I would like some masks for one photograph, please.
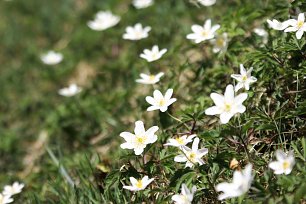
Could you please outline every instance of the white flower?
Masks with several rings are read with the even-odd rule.
[[[152,0],[133,0],[133,3],[132,3],[135,8],[139,9],[146,8],[152,5],[153,5],[154,1]]]
[[[186,184],[183,183],[181,189],[181,194],[177,194],[172,196],[172,200],[176,203],[174,204],[191,204],[191,203],[193,199],[194,193],[195,193],[197,189],[196,186],[193,186],[191,190],[188,189],[186,185]]]
[[[124,33],[123,38],[123,39],[134,40],[138,40],[149,37],[148,36],[148,33],[151,29],[150,25],[143,28],[141,24],[139,23],[137,23],[134,27],[128,26],[126,29],[126,33]]]
[[[161,72],[155,75],[149,75],[142,73],[140,75],[141,79],[137,79],[136,82],[143,84],[154,84],[160,81],[160,79],[164,74],[165,73]]]
[[[126,142],[119,146],[123,149],[134,149],[135,154],[138,155],[142,154],[147,144],[149,144],[154,143],[157,139],[157,135],[155,135],[155,132],[159,129],[156,125],[150,128],[146,131],[144,127],[144,123],[141,121],[136,121],[135,124],[134,134],[129,132],[124,132],[120,133],[120,136],[124,138]]]
[[[63,60],[63,55],[60,53],[58,53],[53,51],[49,51],[45,54],[41,55],[40,59],[41,59],[44,64],[51,65],[55,65],[59,63]]]
[[[213,44],[214,45],[213,50],[214,53],[222,52],[226,51],[228,44],[228,38],[227,33],[223,33],[222,35],[219,35],[215,38],[217,39],[212,39],[211,41]]]
[[[198,2],[204,6],[211,6],[215,4],[216,2],[216,0],[198,0]]]
[[[203,41],[212,39],[215,37],[215,33],[220,27],[220,25],[216,24],[218,25],[211,26],[211,21],[209,18],[205,23],[203,27],[199,25],[192,25],[192,27],[191,28],[194,33],[189,34],[187,35],[187,39],[194,40],[195,43],[199,43]]]
[[[5,204],[12,203],[14,201],[10,196],[4,195],[0,193],[0,204]]]
[[[174,159],[175,162],[186,162],[185,169],[186,167],[190,167],[190,168],[194,166],[194,164],[198,163],[199,165],[203,165],[204,163],[204,162],[201,158],[208,153],[208,149],[206,148],[198,149],[199,142],[199,138],[195,138],[192,145],[192,149],[188,148],[190,147],[184,146],[182,148],[183,154],[176,156]]]
[[[90,21],[86,24],[93,30],[100,31],[105,30],[109,28],[114,26],[119,23],[120,19],[120,17],[112,14],[110,11],[100,11],[95,15],[95,19],[91,21]]]
[[[250,164],[248,164],[242,172],[240,171],[235,171],[233,176],[233,180],[232,183],[229,183],[225,182],[221,183],[216,186],[216,189],[218,192],[222,190],[223,194],[219,195],[218,199],[221,200],[229,198],[238,197],[246,193],[249,189],[251,185],[253,179],[252,172],[252,165]]]
[[[244,87],[247,90],[249,90],[251,84],[257,81],[257,78],[256,78],[252,76],[251,77],[251,73],[253,69],[252,67],[248,70],[245,69],[243,65],[244,64],[240,64],[240,74],[233,74],[230,76],[238,81],[238,82],[236,86],[235,85],[235,90],[236,92],[240,89]]]
[[[189,143],[192,142],[193,138],[197,136],[198,135],[192,134],[194,135],[186,135],[179,137],[172,139],[174,138],[170,138],[168,141],[168,143],[164,144],[164,146],[168,146],[181,147],[185,146]]]
[[[291,150],[287,156],[283,151],[279,150],[277,150],[275,154],[276,154],[277,161],[270,162],[269,165],[270,168],[273,169],[275,174],[286,174],[286,175],[290,174],[292,170],[295,163],[295,161],[294,156],[292,151]]]
[[[71,84],[71,85],[68,86],[70,87],[63,88],[58,91],[58,94],[63,96],[70,97],[75,95],[81,92],[83,90],[75,84]]]
[[[216,105],[205,110],[205,114],[208,115],[220,115],[220,119],[222,124],[224,124],[228,123],[231,118],[237,113],[241,113],[245,112],[246,108],[242,103],[247,99],[248,94],[246,93],[242,93],[235,97],[234,93],[234,89],[233,85],[227,85],[224,95],[223,95],[216,93],[211,93],[210,97],[211,97],[215,104]]]
[[[263,43],[266,44],[268,41],[268,34],[266,30],[262,28],[255,28],[253,29],[254,33],[256,33],[259,37],[260,35],[263,39]]]
[[[168,110],[168,106],[169,106],[177,100],[176,98],[171,98],[173,93],[173,89],[168,89],[165,94],[165,96],[161,95],[163,94],[158,90],[154,90],[153,95],[153,97],[149,96],[148,96],[145,98],[148,103],[152,105],[151,106],[147,108],[147,111],[159,110],[158,109],[162,112],[164,112]]]
[[[280,22],[275,19],[272,20],[272,21],[268,19],[267,22],[272,29],[277,30],[282,30],[286,29],[289,25],[288,25],[287,21],[283,22]]]
[[[152,48],[152,50],[144,49],[143,53],[141,54],[140,55],[141,58],[145,59],[149,62],[155,61],[161,58],[167,51],[167,49],[163,49],[159,51],[159,49],[157,45],[154,45]]]
[[[14,182],[13,185],[9,186],[11,185],[8,185],[4,186],[3,196],[4,195],[5,195],[9,196],[17,194],[22,192],[22,190],[24,186],[24,184],[18,182]]]
[[[305,17],[304,13],[300,13],[297,20],[293,19],[286,21],[290,27],[287,28],[283,31],[286,32],[296,32],[296,35],[297,39],[301,39],[301,36],[302,38],[304,32],[306,32],[306,28]]]
[[[149,179],[148,176],[144,176],[142,179],[138,180],[133,177],[130,177],[130,181],[132,185],[133,186],[123,186],[123,188],[131,191],[139,191],[144,189],[155,179],[153,178]]]

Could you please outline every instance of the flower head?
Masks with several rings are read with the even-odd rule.
[[[169,142],[163,145],[166,146],[171,146],[178,147],[182,148],[182,147],[187,145],[188,143],[192,142],[193,138],[197,136],[194,134],[192,135],[184,135],[180,137],[175,138],[171,138],[167,141]]]
[[[95,15],[95,19],[91,21],[90,21],[86,24],[93,30],[100,31],[105,30],[109,28],[114,26],[119,23],[120,19],[120,17],[112,14],[110,11],[100,11]]]
[[[12,196],[4,195],[1,193],[0,194],[0,204],[5,204],[12,203],[14,200],[10,197]]]
[[[135,8],[140,9],[146,8],[152,5],[153,5],[154,1],[152,0],[133,0],[133,1],[132,3]]]
[[[222,35],[219,35],[215,38],[217,39],[212,39],[211,41],[213,44],[214,45],[213,50],[214,53],[222,52],[226,51],[228,44],[228,37],[227,33],[223,33]]]
[[[261,28],[257,27],[259,28],[255,28],[253,29],[254,33],[255,33],[259,36],[263,38],[263,42],[265,45],[268,41],[268,33],[265,29]]]
[[[14,182],[13,185],[8,185],[4,186],[3,196],[4,195],[10,196],[13,195],[20,193],[21,193],[22,190],[24,186],[24,184],[18,182]]]
[[[160,79],[164,74],[165,73],[161,72],[155,75],[149,75],[142,73],[140,75],[141,79],[137,79],[136,82],[143,84],[155,84],[160,81]]]
[[[282,30],[286,29],[289,25],[288,25],[287,21],[283,22],[279,22],[278,20],[274,19],[272,21],[268,19],[267,22],[272,29],[277,30]]]
[[[205,114],[208,115],[220,115],[220,120],[222,124],[224,124],[228,123],[231,118],[237,113],[241,113],[245,112],[246,108],[242,103],[247,99],[247,93],[242,93],[237,96],[234,95],[234,89],[233,85],[228,85],[225,90],[225,94],[223,95],[216,93],[212,93],[210,96],[216,105],[205,110]]]
[[[216,188],[217,191],[221,191],[224,193],[220,195],[219,195],[218,199],[221,200],[229,198],[238,197],[246,193],[249,189],[251,185],[253,179],[252,170],[252,165],[250,164],[248,164],[243,171],[235,171],[233,176],[233,180],[232,183],[230,183],[224,182],[217,185]]]
[[[75,95],[81,92],[83,90],[75,84],[70,84],[69,87],[67,87],[63,88],[58,91],[58,94],[63,96],[70,97]]]
[[[158,109],[162,112],[164,112],[168,110],[168,106],[169,106],[177,100],[176,98],[171,98],[173,93],[173,89],[168,89],[163,97],[162,93],[158,90],[154,90],[153,95],[153,97],[149,96],[146,97],[146,100],[151,106],[147,108],[147,112],[148,111],[158,110]]]
[[[286,21],[289,26],[289,27],[284,30],[284,32],[296,32],[296,35],[297,39],[301,39],[303,35],[304,32],[306,32],[306,26],[305,17],[304,13],[300,13],[297,20],[293,19]]]
[[[155,179],[153,178],[149,179],[148,176],[144,176],[142,179],[138,180],[133,177],[130,177],[130,181],[132,185],[133,186],[123,186],[123,188],[131,191],[139,191],[144,189]]]
[[[45,54],[41,55],[40,59],[41,59],[44,64],[51,65],[55,65],[59,63],[63,60],[63,55],[60,53],[58,53],[53,51],[49,51]]]
[[[149,37],[148,36],[148,34],[151,29],[151,27],[147,26],[146,27],[142,27],[142,24],[138,23],[133,27],[129,26],[126,29],[126,33],[124,33],[123,38],[123,39],[134,40],[138,40]]]
[[[149,62],[155,61],[161,58],[167,51],[167,49],[165,49],[159,50],[158,46],[156,45],[155,44],[152,48],[152,50],[144,49],[143,53],[141,54],[140,55],[141,58],[145,59]]]
[[[244,64],[240,64],[240,74],[233,74],[230,76],[238,81],[238,82],[236,86],[235,87],[235,91],[237,91],[244,87],[247,90],[249,90],[251,84],[257,81],[257,78],[256,78],[252,76],[251,77],[251,73],[253,69],[252,67],[248,70],[245,69],[243,65]]]
[[[193,167],[197,162],[200,166],[204,164],[204,160],[203,162],[202,157],[208,153],[208,149],[206,148],[198,149],[199,143],[199,138],[195,138],[192,145],[192,149],[188,148],[190,147],[184,146],[182,148],[183,154],[176,156],[174,159],[175,162],[186,162],[185,168],[188,167]]]
[[[123,149],[134,149],[135,154],[138,155],[142,154],[143,151],[147,144],[149,144],[154,143],[157,139],[157,135],[155,135],[156,131],[159,129],[156,125],[150,128],[146,131],[144,127],[144,125],[142,121],[136,121],[135,124],[134,134],[129,132],[124,132],[120,133],[120,136],[124,138],[126,142],[119,146]]]
[[[292,151],[289,152],[287,156],[282,150],[277,150],[275,154],[276,155],[277,161],[274,161],[269,163],[269,167],[273,170],[275,174],[286,174],[286,175],[290,174],[292,170],[295,163],[295,161],[294,156]]]
[[[172,196],[172,200],[176,203],[174,204],[191,204],[191,203],[193,199],[194,193],[195,193],[197,189],[196,186],[193,186],[192,189],[189,190],[186,185],[186,184],[183,183],[181,189],[181,194],[177,194]]]
[[[198,0],[199,3],[204,6],[211,6],[215,4],[216,2],[216,0]]]
[[[211,25],[211,21],[209,18],[207,21],[206,19],[204,26],[196,25],[192,25],[192,27],[191,28],[194,33],[189,34],[187,35],[187,39],[194,40],[195,43],[199,43],[203,41],[212,39],[215,37],[215,33],[220,27],[221,26],[217,24],[212,26]]]

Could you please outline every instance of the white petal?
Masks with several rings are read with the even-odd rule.
[[[199,141],[200,141],[198,137],[194,139],[192,146],[192,151],[196,152],[198,149]]]
[[[134,131],[136,135],[143,135],[145,132],[144,123],[141,121],[136,121],[135,123],[135,127]]]
[[[179,156],[175,156],[174,159],[175,162],[186,162],[187,161],[187,157],[186,159],[185,155],[177,155]]]
[[[231,85],[227,85],[224,95],[225,101],[231,103],[234,99],[234,90],[233,85],[229,84]]]
[[[221,113],[220,116],[220,120],[222,124],[225,124],[229,122],[229,121],[233,116],[233,114],[232,113],[224,112],[225,113]]]
[[[207,108],[205,111],[205,114],[208,115],[217,115],[222,113],[224,111],[222,109],[216,106],[212,106],[214,107]]]
[[[301,39],[304,32],[302,29],[298,30],[296,33],[296,37],[297,39]]]
[[[154,90],[153,95],[155,100],[159,100],[164,98],[163,97],[162,93],[158,90]]]
[[[165,98],[164,96],[165,100],[169,100],[171,97],[173,93],[173,89],[168,89],[165,94]]]
[[[234,98],[234,102],[236,105],[240,105],[247,99],[248,95],[247,93],[242,93],[238,95]]]
[[[211,98],[214,102],[216,106],[223,106],[224,104],[224,96],[220,94],[216,93],[211,93],[210,96]]]

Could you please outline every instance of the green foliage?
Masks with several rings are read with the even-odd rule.
[[[217,183],[231,180],[233,172],[229,165],[234,157],[239,161],[238,168],[242,168],[248,163],[252,163],[255,175],[251,190],[245,196],[226,200],[225,203],[300,203],[305,201],[306,120],[306,39],[297,40],[294,34],[269,29],[265,20],[275,18],[283,21],[306,10],[306,3],[302,0],[296,0],[292,3],[286,0],[217,0],[217,4],[211,7],[198,7],[187,0],[157,0],[153,6],[138,11],[127,1],[121,0],[87,1],[83,0],[21,1],[0,1],[0,88],[0,187],[16,180],[24,182],[26,186],[24,192],[17,197],[15,203],[72,203],[171,203],[171,196],[180,192],[181,183],[186,183],[188,187],[197,186],[194,203],[219,203],[215,189]],[[253,74],[258,80],[248,92],[249,97],[245,103],[248,111],[232,119],[227,125],[221,125],[216,117],[206,116],[204,111],[213,104],[209,96],[211,92],[223,93],[226,85],[234,82],[230,75],[239,71],[239,64],[254,68]],[[197,134],[201,141],[201,147],[209,148],[209,153],[204,158],[206,164],[189,169],[172,160],[180,152],[175,148],[162,146],[168,139],[182,133]],[[119,145],[123,142],[119,135],[123,131],[132,131],[134,122],[141,119],[146,126],[159,125],[158,141],[145,149],[145,157],[134,155],[132,151],[120,149]],[[210,42],[195,44],[186,39],[192,24],[201,24],[208,18],[221,25],[220,33],[227,32],[230,39],[227,52],[214,55]],[[163,91],[172,87],[177,101],[168,111],[173,117],[166,113],[146,112],[147,104],[144,98],[156,89]],[[268,167],[276,149],[294,150],[296,164],[290,175],[275,175]],[[86,24],[98,10],[110,10],[121,17],[120,23],[113,28],[100,32],[90,30]],[[125,28],[138,22],[153,27],[148,38],[135,42],[121,39]],[[158,62],[148,63],[139,57],[139,53],[155,44],[169,50]],[[122,188],[129,183],[129,177],[139,178],[146,175],[156,180],[143,191],[133,193]],[[39,55],[50,48],[64,53],[64,61],[53,67],[42,64]],[[156,73],[162,71],[166,73],[158,85],[144,86],[134,83],[140,73]],[[78,96],[65,98],[57,94],[58,89],[67,86],[69,82],[76,82],[84,88]],[[267,44],[263,44],[262,39],[251,31],[258,26],[266,29],[270,35]]]

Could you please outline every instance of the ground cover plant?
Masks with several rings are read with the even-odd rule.
[[[306,3],[302,0],[134,0],[73,0],[35,1],[8,0],[0,2],[0,88],[0,204],[13,203],[72,203],[270,203],[306,203],[306,139],[306,93],[306,23],[305,19]]]

